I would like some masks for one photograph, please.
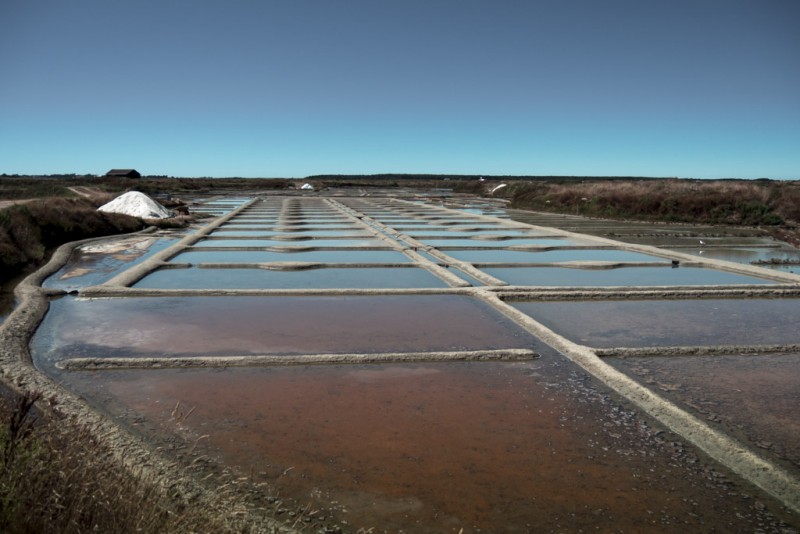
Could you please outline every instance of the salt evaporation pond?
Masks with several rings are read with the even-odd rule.
[[[135,284],[136,288],[179,289],[305,289],[330,288],[366,289],[375,288],[441,288],[448,287],[444,281],[422,268],[332,268],[301,270],[227,269],[222,277],[219,269],[190,268],[186,269],[162,269],[154,272]]]
[[[179,467],[222,466],[249,483],[266,483],[256,494],[279,496],[258,505],[292,524],[286,511],[307,506],[317,512],[301,521],[311,531],[413,532],[674,531],[780,531],[786,528],[771,513],[781,513],[780,505],[713,462],[505,316],[491,294],[501,288],[455,289],[376,236],[379,227],[342,216],[336,201],[397,229],[401,224],[438,246],[505,247],[522,244],[581,244],[590,248],[541,252],[445,250],[448,256],[480,252],[504,262],[593,261],[646,261],[658,266],[584,270],[555,267],[484,267],[483,272],[514,284],[539,286],[548,276],[554,285],[581,280],[581,285],[642,285],[759,284],[769,292],[770,281],[711,269],[669,267],[671,259],[622,250],[592,249],[590,239],[557,238],[550,229],[506,225],[403,200],[338,197],[328,205],[321,198],[272,197],[250,205],[194,247],[175,252],[170,269],[158,264],[131,288],[110,286],[115,298],[57,298],[32,342],[35,365],[170,456]],[[682,300],[510,302],[571,340],[597,346],[791,342],[795,299],[702,300],[688,297]],[[272,355],[283,357],[321,354],[498,350],[535,349],[542,357],[528,362],[439,363],[274,367],[69,371],[55,367],[65,359],[150,357],[167,366],[169,357]],[[793,427],[769,434],[755,421],[758,411],[791,396],[793,367],[788,360],[776,360],[775,373],[763,372],[763,388],[776,379],[772,395],[737,417],[722,388],[708,388],[704,401],[719,402],[720,425],[754,443],[748,429],[774,444],[768,453],[791,464]],[[692,359],[684,371],[664,364],[654,388],[664,385],[679,404],[678,395],[695,380],[698,390],[711,368]],[[238,265],[273,261],[402,264],[408,267],[342,267],[268,271]],[[251,246],[351,246],[356,242],[366,250],[290,252],[223,250]],[[450,265],[448,272],[479,287],[483,283]],[[220,264],[220,268],[176,268],[180,262]],[[794,414],[788,407],[771,420],[777,424]],[[358,295],[352,288],[377,288],[377,295]],[[312,289],[313,295],[261,291]],[[204,288],[229,293],[224,296],[202,296]],[[175,412],[191,413],[176,425]],[[745,375],[732,366],[727,375]],[[422,257],[448,265],[424,252]],[[218,203],[232,210],[238,203]],[[468,239],[498,236],[504,240]]]
[[[478,300],[456,295],[406,296],[250,297],[137,297],[102,299],[62,298],[51,302],[52,312],[48,314],[33,341],[36,353],[51,359],[82,356],[150,356],[159,357],[205,355],[357,353],[453,351],[483,350],[527,347],[534,338]]]
[[[748,248],[744,247],[708,248],[697,247],[693,248],[675,248],[676,251],[699,256],[746,264],[751,264],[757,262],[783,261],[794,262],[800,262],[800,250],[787,247],[778,247]],[[797,269],[800,265],[793,265]],[[768,264],[763,267],[772,267]]]
[[[709,421],[747,442],[762,454],[767,454],[791,468],[800,469],[800,403],[797,396],[800,391],[800,353],[782,354],[734,354],[730,355],[608,358],[609,363],[640,380],[655,391],[672,399],[701,418]]]
[[[548,327],[572,340],[585,345],[602,348],[617,347],[633,347],[756,344],[772,345],[798,343],[796,318],[800,316],[800,299],[762,299],[754,298],[745,300],[733,299],[671,300],[621,300],[542,302],[509,302],[515,307]]]
[[[176,263],[189,263],[193,264],[206,263],[252,263],[285,262],[340,263],[404,263],[412,261],[401,252],[393,250],[316,250],[305,252],[238,251],[206,251],[196,250],[179,254],[169,261]]]
[[[673,268],[669,266],[662,267],[624,267],[609,269],[584,269],[560,267],[504,267],[500,268],[484,267],[482,271],[512,285],[535,286],[583,286],[587,287],[612,286],[668,286],[673,285],[684,286],[710,285],[771,284],[778,283],[770,280],[710,269],[690,267]]]
[[[563,250],[549,250],[538,252],[533,252],[509,250],[447,250],[447,255],[459,260],[475,263],[544,263],[578,261],[642,262],[670,262],[665,258],[621,250],[575,249],[567,249]]]
[[[312,247],[373,247],[377,248],[384,247],[388,244],[380,239],[303,239],[299,240],[287,239],[205,239],[193,245],[200,248],[209,247],[285,247],[289,246]]]
[[[150,430],[157,436],[175,433],[174,407],[192,407],[192,415],[181,423],[182,435],[196,456],[213,457],[262,483],[279,484],[283,507],[311,504],[326,519],[333,517],[348,532],[372,529],[391,532],[577,532],[581,530],[671,532],[677,524],[689,530],[751,530],[769,520],[733,480],[703,464],[676,436],[658,430],[562,358],[550,353],[531,364],[455,364],[183,370],[103,372],[103,387],[98,386],[96,373],[73,373],[65,379],[84,395],[116,413],[140,432]]]
[[[419,240],[424,244],[438,248],[458,247],[465,248],[475,247],[476,248],[500,248],[524,245],[551,246],[586,246],[590,243],[564,238],[538,238],[504,239],[493,240],[487,239],[450,239],[436,238],[434,239],[427,238]]]
[[[177,241],[177,236],[163,236],[127,238],[121,240],[105,241],[98,244],[76,249],[72,254],[68,263],[43,283],[43,287],[71,291],[79,288],[102,283],[108,280],[118,273],[143,261]]]

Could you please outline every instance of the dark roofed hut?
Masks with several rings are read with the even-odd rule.
[[[106,173],[105,177],[116,177],[137,178],[141,178],[141,174],[134,169],[111,169]]]

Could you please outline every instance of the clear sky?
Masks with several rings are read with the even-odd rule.
[[[800,1],[796,0],[339,0],[0,0],[0,173],[103,173],[111,167],[136,167],[141,173],[180,176],[302,176],[321,173],[427,173],[800,178]]]

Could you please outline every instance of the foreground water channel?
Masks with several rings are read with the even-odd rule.
[[[55,298],[31,345],[35,365],[200,478],[224,465],[253,486],[252,502],[285,524],[310,532],[560,532],[590,530],[614,532],[737,531],[791,532],[798,524],[792,486],[800,475],[800,356],[798,276],[681,252],[568,232],[543,220],[520,222],[518,214],[478,199],[233,196],[205,202],[196,209],[214,217],[185,234],[130,239],[79,251],[45,286],[71,293]],[[734,451],[720,450],[718,435],[734,444]]]

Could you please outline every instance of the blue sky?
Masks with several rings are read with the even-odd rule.
[[[321,173],[428,173],[800,178],[800,3],[796,0],[563,0],[541,1],[404,0],[400,1],[257,0],[0,0],[0,173],[102,173],[113,167],[135,167],[143,173],[182,176],[302,176]]]

